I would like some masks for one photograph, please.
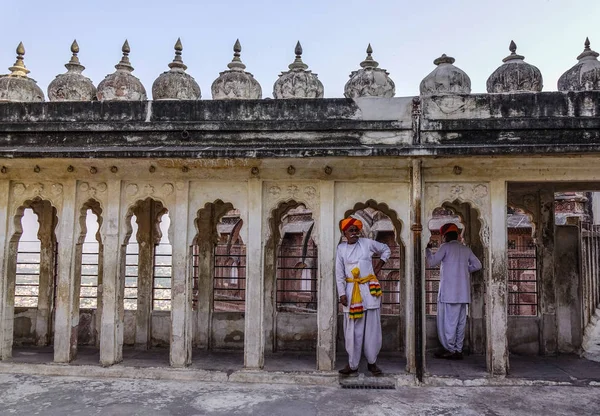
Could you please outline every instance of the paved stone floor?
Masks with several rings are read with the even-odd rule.
[[[193,381],[139,380],[123,379],[98,379],[78,377],[58,377],[0,374],[0,415],[33,415],[42,414],[47,416],[80,415],[125,415],[129,416],[182,415],[190,416],[203,415],[289,415],[293,416],[330,415],[366,415],[370,416],[385,415],[600,415],[600,387],[546,386],[490,387],[408,387],[391,390],[365,390],[343,389],[338,387],[224,383],[212,383]]]

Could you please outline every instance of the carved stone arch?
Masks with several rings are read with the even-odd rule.
[[[373,199],[369,199],[364,203],[360,202],[355,204],[352,209],[348,210],[344,213],[344,219],[352,215],[358,211],[367,208],[371,208],[377,210],[381,212],[390,218],[394,227],[395,235],[395,240],[400,246],[405,247],[401,237],[402,227],[403,225],[396,211],[392,209],[385,203],[379,203]],[[341,222],[343,219],[339,221],[339,227],[341,230]],[[342,237],[340,236],[340,242]]]
[[[27,201],[42,200],[47,201],[56,209],[57,213],[61,213],[63,202],[63,186],[59,183],[42,183],[40,182],[30,183],[17,182],[12,184],[11,191],[11,211],[13,215],[17,215],[17,210],[22,206],[28,203]]]
[[[528,217],[532,226],[532,231],[531,235],[537,245],[538,244],[539,238],[539,227],[537,226],[540,214],[539,211],[539,203],[535,203],[539,200],[539,196],[530,193],[524,194],[517,194],[512,192],[508,192],[507,199],[507,205],[512,208],[522,210]]]
[[[425,189],[425,210],[428,216],[436,207],[442,207],[446,204],[461,204],[468,203],[477,213],[477,217],[481,224],[480,235],[481,242],[487,250],[490,246],[490,226],[491,206],[488,185],[484,183],[436,183],[434,184],[426,184]],[[431,236],[427,226],[423,231],[423,236],[427,242]]]
[[[213,202],[207,202],[204,207],[198,210],[196,214],[196,218],[194,219],[194,223],[196,230],[196,235],[193,240],[194,245],[198,244],[201,237],[200,234],[202,227],[202,223],[206,221],[206,226],[209,226],[210,233],[208,237],[210,242],[215,245],[218,241],[218,239],[216,227],[219,222],[227,213],[235,208],[232,203],[226,203],[220,199],[217,199]]]
[[[41,217],[45,209],[52,209],[52,226],[51,228],[54,241],[56,237],[56,228],[58,224],[58,213],[57,207],[53,205],[51,201],[39,197],[35,197],[24,201],[15,209],[13,217],[13,226],[11,232],[10,243],[18,243],[23,231],[22,224],[22,219],[25,209],[32,209],[36,216],[38,223],[40,226],[40,230],[37,237],[41,240],[46,236],[41,235],[41,225],[42,227]]]
[[[141,204],[147,202],[152,202],[154,205],[154,217],[152,218],[152,223],[155,239],[154,243],[158,243],[162,237],[162,232],[160,229],[160,224],[162,216],[169,211],[163,201],[150,197],[137,200],[128,205],[125,216],[125,220],[123,225],[124,229],[124,236],[122,244],[125,246],[129,243],[133,229],[131,225],[131,218],[135,215],[139,223],[139,216],[134,213],[140,208]]]
[[[77,240],[77,244],[82,244],[84,240],[87,233],[87,209],[91,210],[97,217],[98,221],[98,230],[95,237],[97,241],[101,241],[101,232],[103,223],[102,210],[101,202],[94,198],[90,198],[81,205],[80,204],[79,219],[79,230],[80,232]]]

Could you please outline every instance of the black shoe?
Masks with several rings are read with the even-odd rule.
[[[451,352],[444,349],[445,350],[441,350],[434,353],[434,357],[436,358],[443,359],[450,359],[453,355],[454,353]]]
[[[458,351],[454,351],[456,352],[452,353],[452,356],[447,359],[456,360],[463,360],[463,353]]]
[[[381,369],[374,363],[372,364],[368,364],[367,368],[371,373],[374,376],[379,376],[383,375],[383,373]]]
[[[351,369],[349,365],[347,364],[344,368],[338,371],[338,372],[340,375],[341,376],[347,377],[351,376],[353,377],[358,376],[358,369]]]

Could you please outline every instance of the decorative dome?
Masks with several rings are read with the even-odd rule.
[[[68,69],[66,73],[58,75],[48,86],[48,97],[50,101],[92,101],[96,100],[96,96],[97,90],[90,79],[81,74],[85,68],[80,62],[78,57],[79,47],[75,39],[71,46],[72,57],[70,61],[64,66]]]
[[[471,91],[471,81],[467,74],[459,68],[453,65],[455,59],[444,54],[442,56],[434,60],[433,63],[438,66],[420,82],[420,95],[451,94],[469,94]]]
[[[584,44],[584,51],[576,58],[580,61],[567,71],[559,78],[557,86],[559,91],[573,91],[600,90],[600,63],[597,58],[600,54],[590,49],[590,42],[587,37]]]
[[[302,61],[301,56],[303,51],[300,43],[298,40],[295,50],[296,57],[293,63],[288,66],[290,70],[286,72],[282,72],[278,79],[274,84],[273,89],[273,97],[277,99],[300,98],[322,98],[324,94],[324,87],[317,75],[308,70],[308,66]]]
[[[487,93],[494,93],[529,92],[538,92],[542,90],[543,84],[543,79],[541,73],[538,68],[528,63],[524,62],[524,56],[516,54],[517,45],[512,40],[509,47],[512,54],[502,60],[505,63],[495,70],[490,76],[487,81]]]
[[[140,80],[130,73],[135,69],[131,65],[129,59],[130,48],[127,39],[122,48],[123,56],[120,62],[115,66],[116,70],[114,73],[107,75],[103,81],[98,85],[97,96],[99,101],[142,101],[147,100],[146,91]]]
[[[389,98],[395,96],[395,85],[389,76],[387,71],[378,67],[379,63],[372,58],[373,49],[369,43],[367,50],[367,56],[365,60],[360,63],[361,69],[354,71],[350,74],[350,79],[346,84],[344,88],[344,95],[348,98],[355,98],[368,96]]]
[[[199,86],[193,77],[185,72],[188,67],[184,64],[181,56],[183,47],[179,38],[174,46],[175,52],[175,56],[172,62],[168,65],[171,70],[161,74],[154,82],[152,88],[153,100],[159,100],[163,99],[172,100],[196,100],[201,98],[201,91]]]
[[[213,99],[258,99],[262,98],[262,90],[260,84],[256,80],[251,73],[245,71],[246,66],[242,62],[240,58],[241,46],[238,38],[235,43],[233,48],[234,52],[234,56],[232,60],[228,65],[229,70],[221,72],[219,76],[212,84],[211,89]]]
[[[8,68],[12,73],[0,76],[0,102],[4,101],[19,102],[39,102],[44,101],[44,93],[34,80],[26,76],[30,71],[26,68],[23,60],[25,52],[24,46],[21,41],[16,50],[17,56],[15,64]]]

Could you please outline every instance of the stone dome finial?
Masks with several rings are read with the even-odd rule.
[[[17,56],[14,64],[8,68],[12,73],[0,76],[0,102],[4,101],[17,102],[27,102],[44,101],[44,95],[41,89],[33,79],[27,76],[30,72],[26,67],[24,62],[25,48],[21,41],[16,49]]]
[[[282,72],[273,87],[273,97],[277,99],[300,98],[322,98],[324,94],[324,87],[317,75],[308,70],[308,66],[302,60],[301,56],[303,52],[300,42],[298,41],[295,48],[295,59],[288,67],[290,71]]]
[[[578,63],[564,73],[559,79],[557,85],[559,91],[577,91],[600,90],[600,61],[597,59],[600,54],[594,51],[590,47],[590,42],[587,36],[584,45],[584,51],[577,57]]]
[[[438,66],[420,82],[420,95],[426,95],[449,94],[469,94],[471,91],[471,81],[467,74],[459,68],[453,65],[455,59],[444,54],[442,56],[434,60],[433,63]]]
[[[246,65],[244,65],[240,57],[242,48],[238,38],[233,46],[234,56],[231,62],[227,65],[229,69],[221,72],[218,78],[212,83],[211,90],[213,99],[258,99],[262,98],[262,90],[260,84],[256,80],[251,73],[245,71]]]
[[[509,48],[511,54],[502,60],[505,63],[495,70],[490,76],[487,81],[487,93],[494,93],[532,92],[538,92],[542,90],[543,84],[543,79],[541,73],[538,68],[524,61],[524,56],[516,54],[517,46],[512,39]]]
[[[387,71],[378,67],[379,63],[372,58],[373,49],[369,43],[366,51],[368,56],[360,63],[361,69],[352,72],[349,79],[344,88],[344,96],[347,98],[370,97],[385,97],[390,98],[395,95],[395,85],[389,76]]]
[[[64,66],[68,69],[66,73],[58,75],[48,86],[48,96],[50,101],[91,101],[96,100],[97,91],[91,80],[82,74],[85,67],[81,65],[78,57],[79,47],[75,39],[70,48],[72,55],[70,61]]]
[[[193,77],[186,73],[187,66],[183,63],[182,54],[183,46],[179,37],[174,46],[175,56],[172,62],[167,65],[171,70],[161,74],[154,82],[152,88],[153,100],[196,100],[201,98],[201,91],[199,86]]]
[[[134,69],[131,64],[129,59],[130,47],[127,39],[122,46],[122,51],[123,55],[119,63],[115,65],[116,71],[106,76],[104,80],[98,85],[97,96],[99,101],[142,101],[147,100],[146,91],[140,80],[131,73]]]

